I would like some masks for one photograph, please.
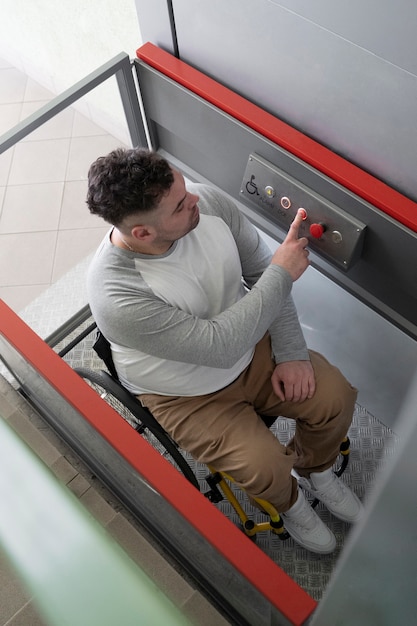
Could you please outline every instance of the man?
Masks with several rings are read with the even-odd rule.
[[[282,515],[286,529],[299,544],[316,553],[330,553],[336,546],[335,538],[308,503],[298,485],[303,486],[322,501],[335,516],[352,523],[361,517],[362,505],[356,496],[337,478],[331,468],[351,422],[357,392],[340,373],[319,354],[307,350],[290,292],[292,285],[308,267],[307,238],[297,238],[302,216],[298,213],[284,242],[272,256],[257,232],[229,199],[206,185],[185,185],[184,177],[157,154],[142,149],[116,150],[97,160],[90,168],[87,204],[90,210],[113,225],[97,252],[88,273],[89,303],[99,328],[111,344],[113,358],[121,382],[140,399],[177,443],[200,461],[229,474],[251,496],[270,501]],[[285,448],[257,415],[292,417],[296,422],[296,435]]]

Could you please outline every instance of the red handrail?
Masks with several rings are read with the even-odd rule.
[[[233,117],[307,163],[412,230],[417,232],[417,203],[408,198],[381,181],[262,109],[194,68],[151,43],[146,43],[137,50],[137,57],[147,64]]]
[[[265,554],[258,548],[199,492],[172,466],[141,437],[131,437],[131,427],[108,405],[31,329],[0,299],[0,333],[49,384],[92,425],[99,434],[114,447],[121,456],[157,491],[214,547],[295,626],[303,625],[318,604]]]

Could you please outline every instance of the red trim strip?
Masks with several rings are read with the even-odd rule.
[[[333,152],[217,82],[151,43],[146,43],[137,50],[137,56],[147,64],[222,110],[331,178],[412,230],[417,232],[417,203],[396,191],[384,183]]]
[[[119,453],[140,474],[211,544],[295,626],[302,626],[317,606],[316,602],[288,576],[268,557],[251,542],[220,512],[142,438],[131,436],[131,427],[110,407],[33,331],[0,299],[0,333],[42,376],[70,404],[95,428],[98,433],[116,449]]]

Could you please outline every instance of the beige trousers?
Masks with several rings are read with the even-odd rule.
[[[270,339],[268,333],[257,345],[252,362],[233,383],[217,392],[201,396],[181,397],[142,394],[139,398],[180,447],[192,454],[195,459],[227,473],[251,496],[265,499],[275,506],[279,512],[286,512],[294,503],[297,496],[297,483],[290,473],[293,467],[302,475],[307,476],[312,472],[322,471],[332,466],[338,456],[340,444],[346,435],[351,422],[357,393],[337,368],[332,365],[320,354],[309,351],[316,378],[316,390],[313,398],[300,403],[282,402],[274,393],[271,382],[271,377],[275,364],[272,358]],[[295,420],[296,426],[295,437],[284,447],[266,426],[258,414],[287,417]]]

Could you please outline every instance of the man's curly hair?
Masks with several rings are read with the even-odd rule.
[[[91,166],[88,173],[88,181],[87,204],[91,213],[98,215],[111,224],[117,226],[121,224],[125,218],[132,214],[149,212],[156,207],[163,196],[168,193],[174,179],[172,171],[168,162],[158,154],[142,148],[128,149],[119,148],[112,151],[107,156],[99,157]]]

